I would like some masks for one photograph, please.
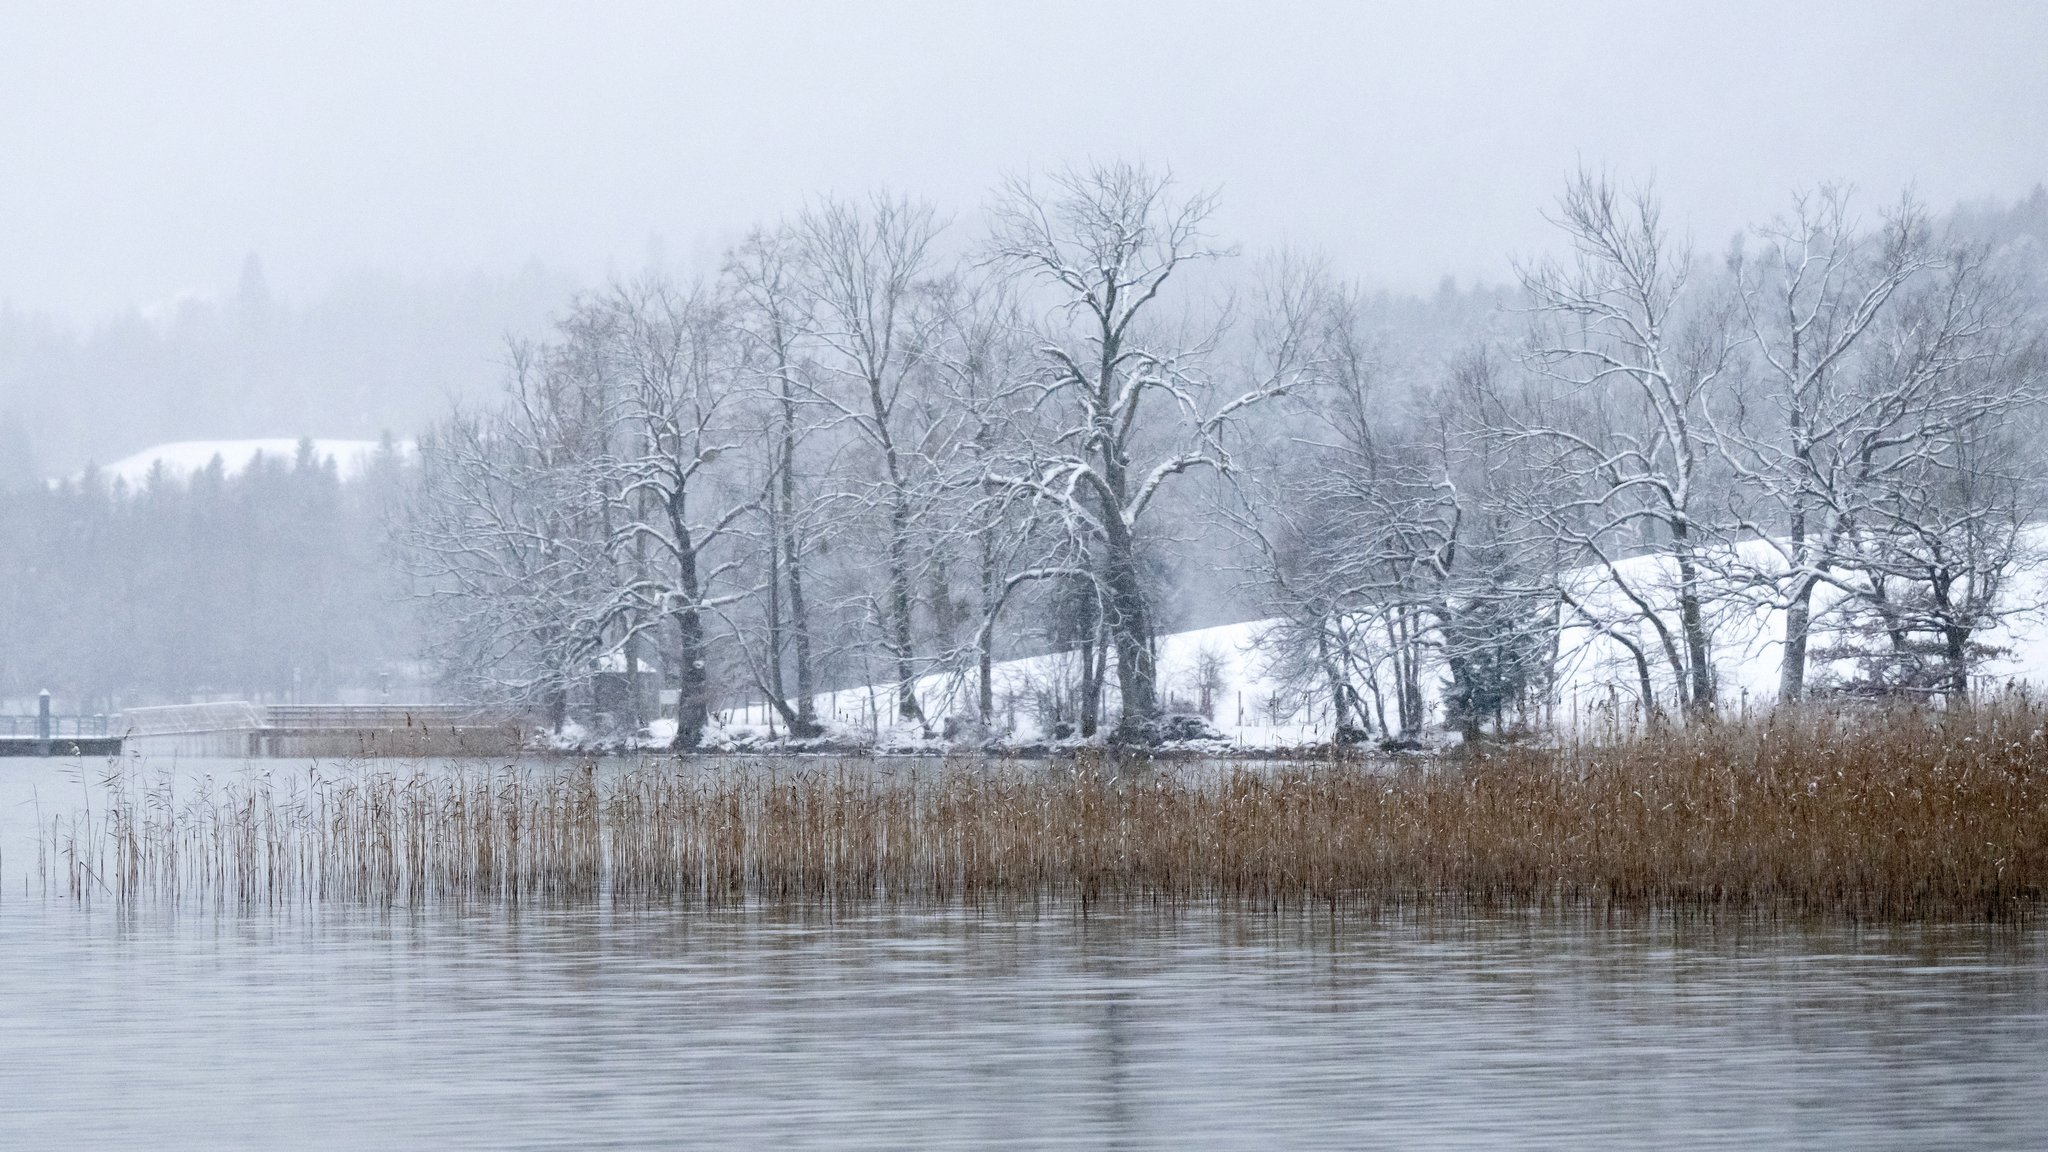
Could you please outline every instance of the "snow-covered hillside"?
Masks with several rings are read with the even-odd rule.
[[[226,474],[233,475],[245,470],[258,455],[287,462],[295,460],[301,440],[289,438],[186,441],[161,444],[130,455],[99,469],[109,483],[118,478],[133,488],[144,484],[153,468],[161,464],[169,478],[183,480],[208,467],[217,455],[222,461]],[[315,455],[324,461],[333,461],[343,479],[359,475],[382,445],[373,440],[317,439],[311,441]],[[409,442],[397,445],[401,453],[411,451]]]
[[[1279,621],[1249,621],[1165,635],[1157,639],[1160,696],[1170,712],[1201,712],[1203,679],[1209,680],[1207,719],[1225,741],[1243,748],[1286,748],[1327,742],[1334,736],[1328,691],[1319,684],[1289,684],[1279,646]],[[1590,727],[1635,715],[1638,675],[1625,647],[1577,616],[1561,617],[1557,688],[1540,720],[1555,728]],[[902,749],[940,747],[950,718],[965,720],[976,714],[974,684],[960,677],[935,673],[919,680],[916,691],[928,726],[894,722],[890,685],[872,685],[823,694],[817,708],[834,741]],[[1724,709],[1732,713],[1769,707],[1777,693],[1784,612],[1765,604],[1723,598],[1715,607],[1712,632],[1716,680]],[[1063,653],[1000,662],[994,670],[998,739],[1013,746],[1058,741],[1063,735],[1047,730],[1045,704],[1079,679],[1075,654]],[[1981,669],[1986,685],[2048,683],[2048,571],[2024,570],[2007,591],[2007,600],[2021,611],[1981,638],[1999,653]],[[1617,631],[1648,628],[1630,624],[1614,582],[1591,568],[1568,573],[1566,579],[1589,614],[1604,617]],[[763,744],[770,737],[769,709],[759,702],[719,713],[705,739],[712,747]],[[1674,586],[1666,559],[1645,556],[1622,562],[1622,577],[1664,608]],[[1430,666],[1423,675],[1430,711],[1438,719],[1445,669]],[[1765,545],[1749,545],[1738,555],[1762,568],[1774,553]],[[1832,595],[1817,596],[1816,629],[1830,626]],[[2048,528],[2036,528],[2026,542],[2037,553],[2048,554]],[[1658,692],[1671,692],[1669,670],[1652,663]],[[1114,674],[1110,675],[1107,709],[1114,709]],[[1359,686],[1369,709],[1374,704],[1370,685]]]

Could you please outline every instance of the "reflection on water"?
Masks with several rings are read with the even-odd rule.
[[[2038,929],[1700,931],[1444,918],[1428,924],[1271,921],[1200,911],[1162,915],[871,913],[835,919],[692,911],[541,910],[380,914],[331,908],[278,914],[119,912],[42,898],[32,879],[35,815],[77,811],[103,764],[0,760],[0,1147],[270,1148],[749,1147],[1815,1147],[2042,1146],[2048,1127],[2048,946]],[[148,764],[195,788],[268,770],[276,780],[315,768],[309,761]]]
[[[942,1147],[1816,1147],[2037,1146],[2048,1127],[2048,952],[2037,937],[1995,930],[1674,933],[1657,927],[1577,928],[1502,920],[1338,925],[1250,920],[1213,914],[1036,917],[875,913],[837,920],[737,913],[570,910],[452,914],[122,915],[12,896],[0,908],[0,1147],[329,1148],[793,1146]]]

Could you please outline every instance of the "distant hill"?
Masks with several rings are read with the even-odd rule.
[[[302,440],[290,438],[261,438],[251,439],[180,441],[156,445],[99,468],[101,473],[110,483],[118,478],[132,487],[141,487],[159,463],[170,478],[182,481],[210,466],[215,456],[221,459],[225,473],[232,476],[245,470],[259,455],[288,463],[296,459]],[[323,462],[331,460],[344,480],[359,475],[382,446],[378,440],[317,439],[310,441],[315,457]],[[411,442],[399,442],[396,446],[401,455],[412,452]]]

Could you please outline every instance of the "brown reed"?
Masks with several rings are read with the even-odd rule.
[[[812,765],[670,760],[601,771],[597,766],[351,770],[281,783],[262,777],[188,796],[125,771],[109,776],[98,811],[50,822],[40,851],[46,888],[74,896],[266,904],[332,900],[376,903],[618,901],[728,905],[750,903],[1214,902],[1252,908],[1430,908],[1661,911],[1838,917],[1861,921],[2029,919],[2048,886],[2048,712],[2022,700],[1955,714],[1915,710],[1790,712],[1751,726],[1697,726],[1593,745],[1499,750],[1403,761],[1216,765],[956,763],[900,768],[855,760]]]

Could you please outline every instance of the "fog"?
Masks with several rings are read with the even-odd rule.
[[[2037,180],[2048,127],[2048,10],[2024,1],[1998,4],[1720,4],[1643,10],[1636,4],[924,4],[800,5],[543,4],[15,5],[0,20],[0,301],[81,323],[233,289],[245,256],[257,253],[278,292],[304,301],[360,268],[423,278],[512,273],[533,259],[585,281],[643,264],[650,248],[703,253],[821,193],[904,187],[961,210],[975,208],[1003,172],[1091,157],[1139,158],[1227,192],[1218,228],[1250,245],[1310,244],[1376,284],[1425,291],[1443,278],[1502,280],[1508,256],[1550,243],[1538,210],[1579,160],[1655,177],[1701,233],[1719,239],[1772,207],[1783,188],[1830,178],[1884,191],[1914,183],[1931,202],[2024,194]]]
[[[803,732],[813,694],[875,683],[924,737],[941,727],[914,697],[920,676],[980,682],[987,725],[994,659],[1068,651],[1086,667],[1033,704],[1088,737],[1125,701],[1152,720],[1156,637],[1213,623],[1273,619],[1267,671],[1325,716],[1406,736],[1460,708],[1469,732],[1556,688],[1556,670],[1521,666],[1554,639],[1501,623],[1546,611],[1618,643],[1618,673],[1646,711],[1714,709],[1718,620],[1755,605],[1816,616],[1814,683],[1845,691],[1963,692],[1981,671],[1981,636],[2020,610],[2000,593],[2031,561],[2014,534],[2037,517],[2032,429],[2042,417],[2048,10],[2034,4],[1400,5],[536,4],[20,7],[0,17],[0,506],[13,545],[0,578],[0,700],[55,684],[76,709],[220,698],[323,701],[392,691],[534,710],[558,730],[600,710],[617,730],[766,699]],[[1143,347],[1087,387],[1073,364],[1126,338],[1074,325],[1094,297],[1059,262],[1101,240],[1082,219],[1116,220],[1176,272],[1130,333]],[[161,444],[262,439],[377,443],[370,480],[305,449],[117,482],[93,470]],[[1597,619],[1567,575],[1626,560],[1672,564],[1678,583]],[[1833,334],[1826,381],[1775,354],[1808,339],[1769,320],[1771,294]],[[1856,397],[1891,414],[1816,449],[1802,431]],[[1602,479],[1567,447],[1625,444],[1638,475]],[[1849,477],[1853,433],[1903,455],[1879,479]],[[647,697],[603,704],[601,680],[645,676]],[[1570,315],[1618,344],[1584,348],[1558,335]],[[1611,397],[1597,355],[1650,390]],[[1802,260],[1830,271],[1820,287],[1775,273]],[[1362,620],[1407,657],[1359,647]],[[1803,632],[1786,692],[1805,684]]]
[[[1222,192],[1216,229],[1254,251],[1284,245],[1316,250],[1368,285],[1405,292],[1510,279],[1511,262],[1554,243],[1541,212],[1564,173],[1582,162],[1657,182],[1681,222],[1716,246],[1800,185],[1839,180],[1885,195],[1910,185],[1933,204],[2024,195],[2037,181],[2048,129],[2047,16],[2038,5],[1717,5],[1642,17],[1632,5],[1044,5],[507,5],[135,5],[122,10],[16,5],[0,26],[0,421],[34,425],[34,455],[0,471],[61,474],[175,437],[411,434],[446,397],[488,390],[502,336],[534,333],[571,290],[654,265],[702,268],[743,231],[825,194],[908,188],[955,214],[972,214],[1004,174],[1092,158],[1138,159]],[[231,348],[207,308],[245,295],[251,262],[295,331],[269,333],[258,348]],[[180,329],[175,348],[150,347],[150,333]]]

